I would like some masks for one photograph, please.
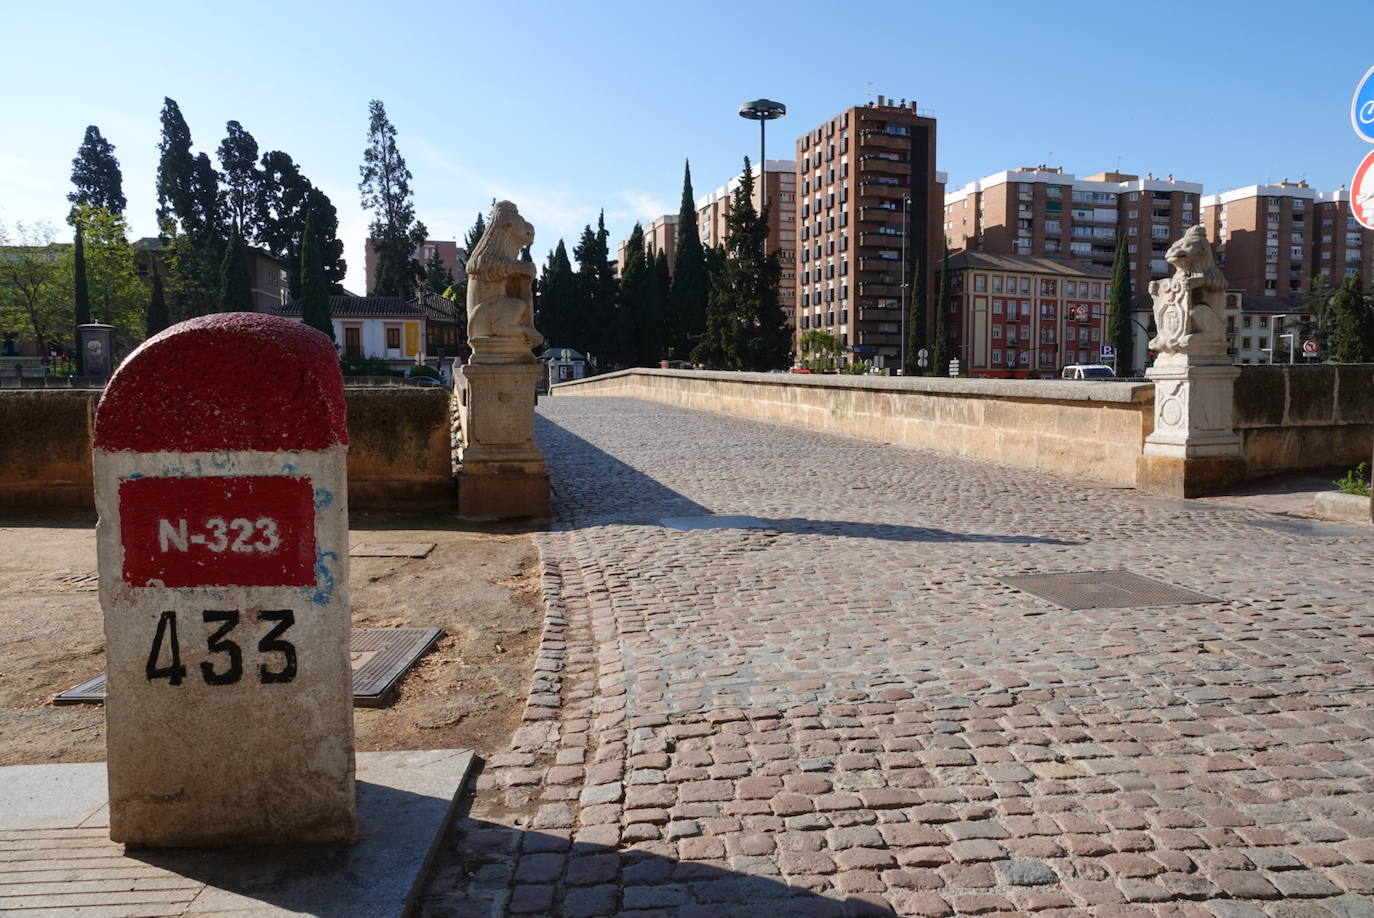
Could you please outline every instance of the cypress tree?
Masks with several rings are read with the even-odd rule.
[[[455,283],[451,270],[443,263],[437,248],[432,253],[425,266],[425,285],[428,292],[440,295]]]
[[[1113,268],[1108,321],[1105,336],[1115,349],[1117,354],[1116,371],[1118,376],[1133,376],[1133,363],[1134,353],[1132,321],[1130,317],[1130,309],[1132,284],[1128,268],[1126,243],[1124,235],[1119,230]]]
[[[577,330],[584,352],[600,355],[602,359],[601,370],[615,364],[619,350],[619,336],[614,324],[616,300],[619,284],[609,259],[608,238],[602,211],[596,231],[587,225],[573,253],[578,265],[576,276],[577,304],[576,314]]]
[[[918,352],[927,346],[926,311],[923,285],[921,281],[920,262],[919,257],[915,262],[911,284],[911,292],[909,297],[906,332],[906,363],[903,369],[904,375],[915,375],[919,372],[918,359]]]
[[[710,282],[707,271],[706,254],[701,242],[691,180],[690,163],[685,163],[683,189],[678,217],[672,273],[665,319],[669,346],[675,355],[687,355],[705,328],[705,311]]]
[[[222,170],[223,191],[219,193],[220,209],[233,230],[246,240],[264,241],[263,236],[262,216],[264,207],[264,174],[258,167],[258,144],[249,132],[243,129],[239,121],[231,120],[226,123],[226,136],[217,151]]]
[[[576,281],[564,241],[560,239],[555,249],[549,253],[549,259],[542,272],[541,287],[541,309],[537,325],[551,347],[576,347],[583,350],[583,344],[574,333],[574,321],[577,304]]]
[[[639,366],[657,367],[662,359],[665,344],[664,325],[666,299],[660,271],[660,263],[666,270],[666,254],[646,252],[640,281],[639,310],[637,321]]]
[[[75,324],[79,326],[90,323],[91,317],[86,264],[83,227],[78,219],[75,226],[74,257],[74,290]]]
[[[146,334],[150,337],[169,327],[170,322],[167,305],[165,301],[161,276],[154,265],[151,281],[151,297],[146,316]]]
[[[620,288],[613,323],[615,346],[611,349],[617,363],[626,366],[646,366],[640,334],[640,322],[642,317],[644,286],[644,278],[646,271],[643,228],[637,221],[626,244],[622,263],[620,267]]]
[[[231,237],[226,247],[221,267],[220,300],[221,312],[254,312],[243,240],[236,232]]]
[[[949,335],[949,251],[947,243],[943,249],[942,263],[935,307],[935,336],[932,351],[930,374],[936,376],[947,375],[951,358]]]
[[[180,222],[182,232],[190,234],[195,220],[194,191],[195,160],[191,153],[191,134],[177,103],[166,97],[161,115],[162,137],[159,146],[160,154],[157,172],[157,218],[162,236],[175,236],[175,225]]]
[[[329,291],[323,268],[318,237],[316,232],[314,211],[307,212],[304,229],[300,268],[302,316],[304,323],[326,334],[332,340],[336,340],[329,307]]]
[[[122,191],[122,174],[118,161],[114,155],[115,147],[104,138],[96,125],[87,126],[83,141],[72,163],[71,179],[76,190],[68,193],[67,198],[74,205],[86,204],[101,207],[116,214],[122,214],[127,204],[126,198]]]

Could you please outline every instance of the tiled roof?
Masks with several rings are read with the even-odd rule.
[[[1035,256],[984,253],[966,251],[950,256],[950,267],[954,269],[970,268],[991,270],[1014,271],[1108,279],[1112,276],[1111,270],[1075,260],[1064,260]]]
[[[331,295],[329,299],[329,308],[331,316],[337,318],[347,317],[352,318],[372,317],[383,318],[425,318],[424,314],[414,301],[407,301],[400,297],[360,297]],[[279,315],[290,316],[302,316],[302,309],[299,300],[291,300],[276,309]]]

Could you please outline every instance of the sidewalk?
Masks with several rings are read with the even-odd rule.
[[[422,907],[427,915],[687,916],[1040,914],[1051,915],[1374,916],[1374,637],[1373,528],[1278,517],[1244,502],[1166,500],[994,466],[622,399],[550,398],[540,404],[540,434],[556,492],[556,524],[541,539],[548,621],[525,718],[510,752],[488,760],[469,814],[457,824]],[[1052,604],[1013,580],[1052,572],[1082,575]]]

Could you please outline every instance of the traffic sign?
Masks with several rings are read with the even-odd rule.
[[[1360,224],[1368,229],[1374,230],[1374,151],[1370,151],[1361,162],[1354,175],[1351,186],[1351,213]]]
[[[1100,355],[1102,359],[1110,359],[1115,358],[1116,354],[1114,346],[1103,344],[1100,349]]]
[[[1304,341],[1302,345],[1302,349],[1305,355],[1315,355],[1318,351],[1318,345],[1317,341],[1308,339]]]
[[[1374,67],[1371,67],[1357,85],[1351,104],[1351,117],[1352,125],[1357,135],[1367,142],[1374,143]]]

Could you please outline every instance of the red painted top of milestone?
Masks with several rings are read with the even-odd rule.
[[[346,413],[339,359],[329,337],[302,323],[258,313],[224,313],[195,318],[178,324],[145,341],[123,363],[108,384],[96,412],[94,447],[105,450],[145,452],[278,451],[317,450],[347,443]]]

